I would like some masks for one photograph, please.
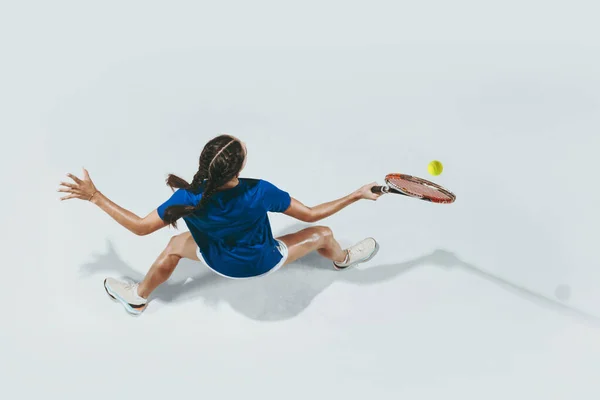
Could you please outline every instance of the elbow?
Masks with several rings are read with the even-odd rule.
[[[307,214],[303,220],[303,222],[312,223],[318,222],[321,218],[319,218],[319,216],[312,212],[311,212]]]
[[[136,226],[130,231],[133,233],[137,236],[146,236],[150,234],[151,233],[147,228],[140,226]]]

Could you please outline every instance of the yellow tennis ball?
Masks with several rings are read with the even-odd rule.
[[[431,175],[436,176],[441,174],[443,170],[443,166],[441,162],[436,160],[429,162],[428,169],[428,171]]]

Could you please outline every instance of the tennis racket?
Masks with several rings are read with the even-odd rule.
[[[386,186],[375,186],[370,190],[374,193],[380,193],[384,194],[389,193],[398,194],[418,199],[435,203],[447,204],[455,202],[456,197],[453,193],[439,185],[421,178],[416,177],[404,174],[395,173],[387,174],[385,178]]]

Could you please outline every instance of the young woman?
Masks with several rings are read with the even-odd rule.
[[[138,216],[114,203],[95,187],[87,170],[83,169],[83,180],[68,173],[73,182],[62,182],[58,192],[69,193],[60,200],[79,199],[93,202],[120,224],[137,235],[147,235],[169,225],[176,227],[178,219],[183,219],[190,231],[173,237],[140,283],[131,283],[109,278],[105,279],[104,286],[107,293],[122,304],[129,313],[139,315],[145,310],[150,294],[171,275],[182,257],[202,262],[216,273],[229,278],[242,279],[267,275],[315,250],[332,261],[334,268],[341,270],[371,259],[377,253],[378,243],[372,238],[367,238],[343,251],[328,227],[315,226],[277,238],[273,238],[267,212],[283,213],[304,222],[316,222],[333,214],[361,199],[376,200],[380,195],[369,190],[377,183],[368,184],[342,198],[313,207],[308,207],[267,181],[238,177],[246,164],[247,152],[246,144],[233,136],[221,135],[210,140],[205,146],[200,156],[198,170],[190,183],[174,175],[168,175],[167,184],[175,191],[169,199],[144,218]]]

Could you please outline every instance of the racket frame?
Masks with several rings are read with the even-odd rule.
[[[386,185],[382,186],[375,186],[370,190],[374,193],[380,193],[385,194],[389,193],[398,194],[430,202],[442,204],[449,204],[454,202],[456,198],[455,194],[443,187],[430,181],[410,175],[397,173],[392,173],[385,176]],[[402,188],[397,186],[391,182],[395,178],[402,179],[420,184],[430,186],[450,198],[446,200],[432,199],[423,195],[420,195],[404,191]]]

